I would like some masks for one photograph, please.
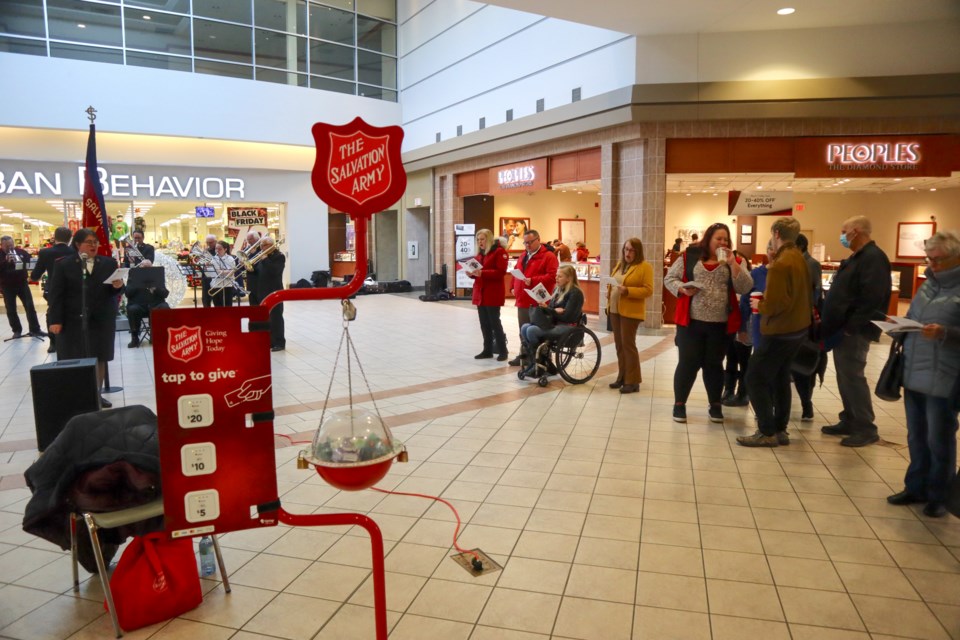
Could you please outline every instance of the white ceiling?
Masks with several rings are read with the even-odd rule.
[[[635,35],[655,35],[689,33],[706,33],[837,27],[859,25],[960,19],[960,1],[956,0],[669,0],[602,0],[596,3],[575,0],[483,0],[487,3],[535,14],[548,16]],[[790,16],[778,16],[776,11],[784,7],[793,7],[797,10]]]

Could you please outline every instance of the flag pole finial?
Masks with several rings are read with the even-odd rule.
[[[97,110],[93,107],[89,106],[85,111],[88,115],[91,124],[94,124],[93,123],[96,118],[96,114]]]

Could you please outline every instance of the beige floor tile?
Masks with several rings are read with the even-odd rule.
[[[629,497],[643,497],[645,483],[641,480],[609,478],[605,477],[601,477],[596,481],[596,485],[593,490],[598,494],[611,495]]]
[[[768,559],[775,583],[779,586],[789,586],[832,591],[843,591],[844,587],[831,561],[794,558],[771,555]]]
[[[222,585],[204,594],[203,601],[199,607],[182,615],[182,618],[224,627],[238,629],[245,625],[252,617],[277,596],[276,592],[239,585],[231,585],[232,589],[230,594],[224,593]]]
[[[428,579],[424,577],[401,573],[395,573],[387,571],[385,575],[385,587],[387,607],[389,611],[405,612]],[[374,607],[373,579],[371,575],[361,585],[349,600],[351,604],[370,607]]]
[[[526,523],[532,510],[530,507],[521,507],[487,503],[480,506],[471,519],[471,524],[492,526],[516,529],[522,529]]]
[[[25,576],[64,557],[59,551],[53,551],[37,549],[26,547],[20,547],[17,552],[0,555],[0,575],[5,583],[13,583]]]
[[[677,500],[691,502],[696,502],[695,490],[692,484],[681,484],[657,482],[652,481],[648,478],[645,486],[644,497],[647,499],[672,500]]]
[[[811,493],[798,493],[798,496],[806,511],[811,512],[818,512],[839,514],[846,515],[860,515],[860,511],[850,498],[843,496],[828,495]]]
[[[315,562],[286,588],[284,592],[313,597],[322,598],[337,601],[345,601],[362,583],[370,571],[365,569],[321,562]]]
[[[707,600],[704,579],[699,577],[684,576],[640,571],[637,575],[637,585],[636,604],[650,607],[676,609],[687,611],[707,612]]]
[[[736,472],[726,472],[714,471],[694,470],[695,484],[699,485],[716,487],[737,488],[741,488],[743,485],[740,474]]]
[[[560,534],[579,535],[583,526],[586,515],[552,510],[534,508],[524,528],[529,531]]]
[[[497,588],[492,592],[480,618],[479,624],[497,628],[502,628],[550,635],[560,604],[561,596]]]
[[[706,504],[698,504],[699,520],[701,524],[714,525],[734,526],[752,528],[757,526],[750,508],[748,507]]]
[[[540,494],[540,490],[536,489],[517,487],[509,487],[502,485],[495,485],[485,498],[479,498],[489,503],[521,507],[534,507]]]
[[[649,520],[645,520],[643,524],[640,537],[642,543],[661,544],[701,548],[700,528],[696,524]]]
[[[466,640],[470,635],[474,626],[470,624],[444,619],[407,614],[403,616],[390,635],[391,640]]]
[[[845,593],[786,587],[777,587],[787,621],[792,624],[794,623],[853,630],[863,630],[864,626],[849,596]]]
[[[212,640],[225,640],[238,637],[232,629],[225,628],[203,623],[180,619],[174,619],[149,637],[161,640],[189,640],[195,638],[202,638]],[[277,633],[273,635],[290,638],[299,637],[311,637],[302,635],[296,636]],[[291,634],[291,629],[287,628],[282,630]]]
[[[246,631],[299,640],[307,640],[313,637],[339,607],[338,603],[314,598],[289,594],[280,594],[252,618],[242,629]],[[201,632],[191,637],[206,637]],[[390,594],[388,589],[388,602]]]
[[[861,538],[854,538],[825,535],[819,537],[833,562],[846,562],[887,566],[894,566],[894,562],[881,541]]]
[[[661,520],[677,522],[698,523],[697,505],[693,502],[658,500],[646,499],[644,505],[643,518],[646,520]]]
[[[590,507],[592,495],[589,493],[566,491],[558,491],[546,489],[542,491],[536,504],[537,509],[548,509],[569,512],[586,513]]]
[[[498,587],[562,595],[571,569],[569,563],[516,557],[512,557],[507,563],[497,584]]]
[[[568,597],[564,597],[558,614],[553,632],[554,636],[582,640],[630,640],[631,630],[634,606],[630,605]]]
[[[320,556],[320,561],[338,564],[345,564],[353,567],[372,568],[372,559],[371,544],[369,536],[362,537],[358,536],[345,535]],[[438,525],[446,524],[447,543],[452,542],[453,528],[450,524],[434,521],[421,520],[418,524],[425,523],[434,528],[437,540],[437,546],[443,543],[440,534],[441,530]],[[396,542],[384,539],[384,554],[389,553]]]
[[[420,616],[426,616],[469,623],[476,622],[491,591],[490,587],[481,585],[453,582],[435,579],[429,580],[422,588],[419,593],[409,607],[407,612]]]
[[[790,624],[789,627],[793,640],[870,640],[871,636],[867,632],[845,630],[794,624]]]
[[[752,553],[762,553],[762,547],[757,529],[711,525],[700,525],[703,549],[711,549]]]
[[[307,569],[311,563],[308,559],[275,556],[264,553],[254,558],[235,573],[231,573],[229,577],[232,584],[243,585],[277,591],[281,591],[285,588]]]
[[[864,621],[867,629],[872,634],[887,634],[927,640],[948,640],[950,636],[927,606],[923,603],[864,595],[853,595],[852,599]]]
[[[773,584],[773,581],[766,556],[757,554],[712,550],[703,550],[703,558],[706,577],[715,579],[768,584]]]
[[[928,544],[937,544],[938,540],[922,522],[887,518],[869,517],[865,519],[873,529],[879,539],[886,541],[908,542]]]
[[[917,592],[903,573],[899,568],[871,565],[840,562],[835,562],[834,565],[842,580],[846,589],[850,593],[908,599],[919,599]]]
[[[340,535],[322,531],[318,531],[305,528],[293,528],[266,549],[267,554],[310,560],[315,560],[339,539]],[[227,568],[229,572],[233,568],[228,564]]]
[[[586,493],[588,494],[593,493],[598,485],[598,479],[594,476],[573,475],[564,473],[552,473],[544,489],[551,491]]]
[[[960,573],[960,562],[943,546],[905,542],[884,541],[883,544],[899,567],[905,568],[938,571],[948,571],[954,573]]]
[[[68,637],[94,620],[105,615],[102,602],[94,602],[68,596],[57,596],[19,617],[6,626],[0,629],[0,637],[22,640],[55,640]],[[27,599],[20,596],[20,605],[24,604]],[[8,590],[4,589],[0,595]]]
[[[772,530],[802,533],[814,533],[814,529],[806,512],[786,509],[755,508],[753,512],[758,528],[764,530]]]
[[[847,536],[873,539],[877,537],[864,518],[857,516],[853,516],[819,513],[810,513],[809,517],[817,533],[821,535]]]
[[[56,597],[56,593],[49,592],[12,585],[0,586],[0,629],[10,624],[16,620],[52,600]]]
[[[588,510],[590,514],[609,515],[614,516],[638,518],[642,517],[643,511],[644,500],[640,498],[600,495],[595,494],[590,502]]]
[[[960,605],[960,575],[956,574],[921,570],[917,569],[904,569],[903,572],[922,597],[925,602],[955,605]],[[883,594],[871,594],[875,595],[885,595]]]
[[[548,533],[526,530],[521,535],[513,551],[513,556],[565,562],[572,562],[578,549],[578,537],[571,535]]]
[[[707,586],[709,597],[710,614],[726,615],[764,620],[783,621],[784,617],[776,590],[773,586],[750,583],[708,579]]]
[[[564,593],[565,596],[603,600],[611,602],[634,604],[637,575],[636,571],[584,565],[574,564],[570,572]]]
[[[960,637],[960,607],[941,604],[928,604],[929,607],[954,640]]]
[[[512,551],[520,534],[520,530],[471,524],[462,529],[461,535],[458,541],[460,547],[467,549],[480,548],[488,554],[496,554],[509,555]],[[448,533],[452,534],[448,524]]]
[[[760,530],[759,532],[764,550],[769,555],[778,555],[789,557],[816,559],[830,559],[821,542],[820,537],[815,534],[787,532],[766,530]]]
[[[472,640],[550,640],[548,635],[537,634],[514,630],[477,625],[469,639]]]
[[[705,613],[653,608],[639,605],[635,610],[633,640],[711,640],[710,623],[709,616]]]
[[[702,552],[699,546],[695,548],[655,544],[642,542],[640,547],[639,570],[645,572],[653,572],[700,577],[704,575]]]
[[[749,506],[746,492],[742,488],[712,487],[698,485],[696,488],[696,496],[699,504],[707,504],[737,506]]]
[[[582,535],[592,537],[634,541],[640,539],[642,522],[640,518],[631,518],[597,514],[592,513],[587,515],[582,527]]]
[[[582,537],[577,550],[575,560],[576,564],[580,564],[631,570],[637,570],[640,543],[616,540]]]
[[[762,638],[766,640],[790,640],[790,634],[786,623],[766,620],[757,620],[719,615],[711,615],[710,620],[713,633],[712,640],[739,640],[749,638]]]
[[[395,545],[385,558],[385,568],[387,572],[403,573],[427,577],[431,576],[439,565],[448,555],[448,548],[414,544],[401,542]]]
[[[795,490],[789,479],[785,476],[777,476],[761,474],[741,474],[742,487],[746,490],[762,490],[794,493]]]

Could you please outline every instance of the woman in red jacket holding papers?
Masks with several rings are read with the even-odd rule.
[[[524,234],[524,243],[525,251],[517,262],[516,269],[523,273],[524,279],[514,277],[513,288],[518,315],[518,324],[520,328],[530,322],[530,309],[538,304],[524,291],[542,284],[546,288],[547,292],[552,294],[556,284],[556,275],[559,265],[556,255],[541,245],[539,232],[531,229]],[[521,346],[521,353],[508,363],[512,366],[520,366],[526,356]]]
[[[506,273],[508,258],[505,250],[489,229],[480,229],[476,236],[479,251],[475,259],[481,266],[477,269],[467,271],[467,275],[474,280],[472,301],[478,310],[480,326],[483,336],[483,349],[474,359],[483,359],[491,358],[497,353],[497,361],[507,360],[506,336],[501,323],[500,312],[505,300],[505,292],[504,277]]]

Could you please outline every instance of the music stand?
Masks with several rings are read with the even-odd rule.
[[[195,309],[198,305],[197,290],[197,283],[202,280],[201,272],[197,266],[192,263],[187,264],[178,264],[178,269],[185,278],[193,291],[193,300]],[[202,282],[200,282],[198,286],[202,287]]]

